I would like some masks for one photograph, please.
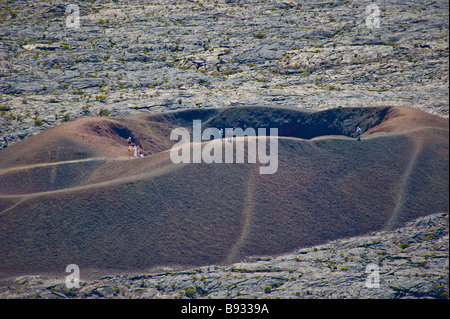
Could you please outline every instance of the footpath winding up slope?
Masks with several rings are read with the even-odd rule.
[[[312,113],[274,108],[249,107],[185,111],[120,118],[83,118],[54,127],[0,151],[0,276],[62,272],[68,264],[76,264],[82,269],[99,269],[111,272],[142,271],[164,265],[196,266],[235,262],[251,255],[280,254],[342,238],[363,235],[375,231],[392,229],[418,217],[448,211],[449,120],[407,108],[343,108]],[[278,128],[278,168],[275,174],[259,175],[259,163],[208,163],[176,164],[170,160],[170,148],[176,142],[169,139],[172,129],[181,126],[191,130],[194,119],[201,119],[204,127]],[[129,159],[126,150],[128,136],[144,150],[145,158]],[[354,138],[355,126],[360,126],[365,133],[360,141]],[[234,138],[235,143],[248,139]]]

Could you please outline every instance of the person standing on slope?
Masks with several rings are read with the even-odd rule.
[[[358,126],[356,130],[357,138],[359,142],[361,139],[361,130],[359,126]]]
[[[230,128],[229,130],[228,128],[227,134],[228,138],[228,142],[232,142],[233,131],[234,130]]]

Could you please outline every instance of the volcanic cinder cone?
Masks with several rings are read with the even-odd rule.
[[[417,217],[448,210],[449,172],[449,120],[409,108],[388,107],[370,108],[341,108],[312,113],[289,109],[246,107],[172,112],[121,118],[87,117],[61,124],[0,151],[0,276],[48,273],[63,273],[67,265],[76,264],[82,269],[98,269],[106,271],[144,271],[153,267],[169,265],[194,266],[235,262],[251,255],[279,254],[340,238],[367,234],[374,231],[396,228]],[[275,174],[259,174],[260,163],[172,163],[169,151],[176,141],[170,139],[170,132],[176,127],[186,127],[191,133],[193,120],[201,120],[203,128],[278,128],[278,168]],[[133,144],[142,147],[144,158],[130,159],[127,150],[129,136]],[[355,131],[358,126],[364,131],[361,140],[356,139]],[[233,143],[248,143],[249,137],[234,138]],[[201,143],[226,143],[216,140]]]

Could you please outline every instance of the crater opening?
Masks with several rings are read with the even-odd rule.
[[[170,123],[174,125],[184,127],[192,131],[193,120],[201,120],[202,131],[207,128],[216,128],[225,132],[229,128],[240,128],[244,130],[252,127],[258,135],[258,128],[263,128],[267,135],[269,135],[269,128],[278,128],[278,136],[292,137],[306,139],[329,135],[338,135],[350,137],[355,137],[357,126],[364,132],[378,125],[385,119],[390,107],[358,107],[338,108],[315,112],[287,109],[263,107],[237,107],[219,110],[215,109],[179,111],[173,114],[167,113],[154,116],[150,115],[147,120]]]

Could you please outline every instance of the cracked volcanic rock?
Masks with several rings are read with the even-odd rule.
[[[2,134],[8,133],[14,142],[66,120],[86,115],[125,115],[139,112],[164,111],[182,108],[217,107],[236,105],[257,105],[320,109],[351,106],[410,106],[448,117],[448,2],[441,0],[428,4],[405,1],[378,1],[380,28],[372,27],[370,1],[249,1],[132,1],[92,1],[79,3],[80,28],[66,27],[68,15],[65,1],[3,1],[0,6],[2,16],[0,30],[0,103],[1,107],[0,128]]]

